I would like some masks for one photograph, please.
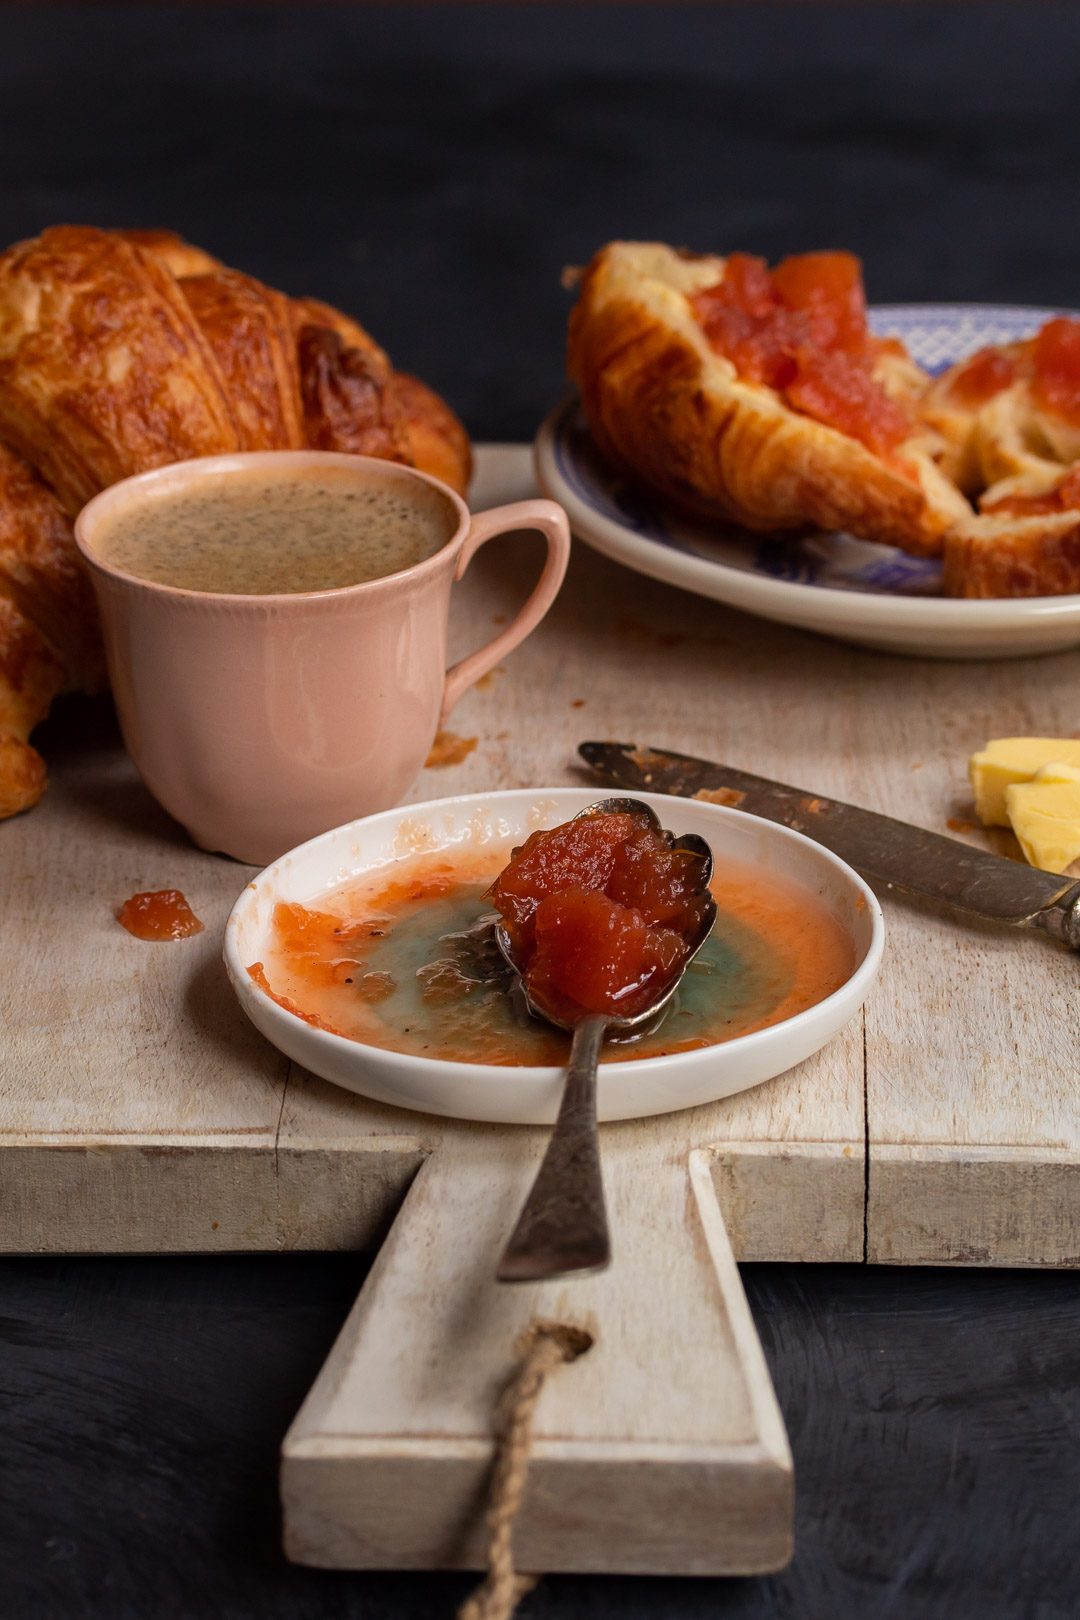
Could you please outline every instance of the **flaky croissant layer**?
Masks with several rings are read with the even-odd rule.
[[[100,687],[103,673],[96,609],[72,537],[71,521],[84,503],[112,482],[173,461],[236,451],[314,448],[381,457],[430,472],[464,494],[471,471],[469,436],[447,405],[424,384],[394,371],[386,354],[356,321],[316,299],[294,299],[226,266],[169,231],[59,226],[0,254],[0,818],[32,806],[45,790],[46,769],[28,739],[59,691]]]

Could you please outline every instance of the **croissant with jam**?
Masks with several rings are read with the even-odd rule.
[[[628,474],[684,508],[759,531],[795,530],[811,524],[943,559],[945,589],[960,596],[1038,595],[1080,591],[1080,322],[1054,321],[1028,343],[983,352],[934,383],[896,339],[875,337],[868,328],[859,260],[845,252],[798,254],[770,270],[763,260],[737,253],[721,258],[678,252],[661,244],[615,242],[600,250],[584,273],[569,328],[568,361],[592,435],[604,453]]]
[[[937,436],[919,417],[917,405],[928,380],[899,343],[875,338],[868,330],[859,261],[847,253],[807,254],[785,260],[771,272],[762,260],[738,253],[725,258],[680,253],[660,244],[614,243],[601,250],[585,271],[570,322],[568,360],[592,434],[603,451],[631,474],[685,508],[764,532],[814,525],[843,529],[925,554],[935,554],[966,503],[936,464]]]
[[[1080,321],[1059,317],[1047,322],[1034,337],[1012,344],[986,347],[937,378],[925,397],[923,412],[948,442],[947,465],[978,511],[956,526],[946,539],[945,585],[956,594],[974,597],[1050,595],[1080,591]]]
[[[0,819],[33,805],[45,790],[46,768],[28,740],[58,692],[101,688],[104,671],[94,602],[72,538],[72,520],[87,499],[117,480],[173,461],[240,450],[315,448],[377,456],[429,471],[463,492],[470,474],[470,445],[463,426],[439,397],[414,378],[395,372],[383,349],[350,317],[313,299],[293,299],[221,263],[168,231],[112,231],[61,225],[0,255]]]

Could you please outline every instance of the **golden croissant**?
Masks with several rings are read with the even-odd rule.
[[[1044,366],[1045,334],[1014,348],[1012,381],[974,404],[964,394],[962,367],[934,383],[896,339],[881,339],[869,331],[859,260],[844,252],[798,254],[770,270],[763,260],[736,253],[725,258],[681,252],[659,243],[614,242],[602,249],[583,273],[569,328],[568,368],[597,446],[627,474],[684,508],[754,530],[839,529],[918,554],[943,557],[945,590],[970,597],[1080,592],[1080,472],[1068,473],[1080,455],[1080,322],[1050,322],[1057,346]],[[1058,386],[1053,399],[1038,384],[1047,365]]]
[[[45,789],[46,769],[28,738],[60,691],[101,688],[104,675],[95,604],[72,539],[72,519],[87,499],[117,480],[173,461],[240,450],[315,448],[379,456],[430,472],[464,492],[472,461],[467,433],[446,404],[420,381],[396,372],[385,353],[356,321],[315,299],[293,299],[224,265],[170,232],[60,226],[0,254],[0,818],[30,807]]]

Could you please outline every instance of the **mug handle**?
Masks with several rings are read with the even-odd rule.
[[[510,625],[481,648],[454,664],[446,673],[440,724],[445,720],[464,692],[521,642],[546,615],[562,583],[570,554],[570,535],[567,515],[557,503],[546,499],[533,499],[497,507],[473,516],[456,565],[454,580],[460,580],[479,548],[498,535],[527,529],[538,530],[546,539],[547,555],[538,583]]]

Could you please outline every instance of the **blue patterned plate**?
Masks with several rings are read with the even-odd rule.
[[[1002,657],[1061,650],[1080,645],[1080,596],[997,601],[959,601],[943,597],[939,564],[840,533],[819,533],[797,539],[754,535],[736,527],[680,516],[606,464],[593,444],[575,399],[558,406],[544,422],[536,442],[537,475],[544,492],[567,507],[575,533],[590,545],[639,572],[774,620],[885,650],[948,658]],[[876,305],[869,314],[875,332],[902,337],[916,360],[934,374],[985,345],[1029,336],[1057,311],[1016,305]]]

